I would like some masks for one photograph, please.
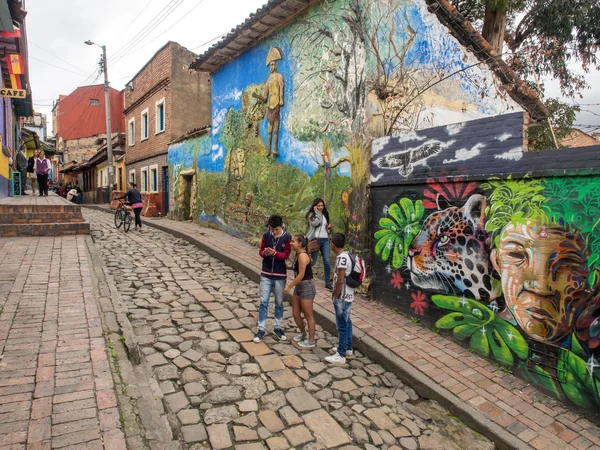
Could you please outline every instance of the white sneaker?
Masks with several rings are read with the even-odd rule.
[[[344,364],[346,363],[346,359],[347,358],[343,357],[336,352],[334,355],[329,356],[325,358],[325,362],[326,361],[330,363]]]
[[[306,339],[306,335],[302,333],[300,333],[295,336],[294,336],[293,340],[296,342],[300,342],[305,340]]]
[[[345,356],[347,357],[345,358],[353,357],[353,350],[347,350]]]

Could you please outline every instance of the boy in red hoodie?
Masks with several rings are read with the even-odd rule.
[[[271,215],[268,220],[270,230],[265,233],[262,238],[259,254],[263,258],[260,285],[259,286],[260,304],[259,308],[258,331],[253,339],[256,343],[261,342],[266,334],[266,322],[271,291],[274,291],[275,302],[274,319],[275,317],[274,336],[280,340],[287,340],[282,328],[284,290],[287,277],[286,260],[291,252],[291,235],[283,230],[283,221],[281,215]]]

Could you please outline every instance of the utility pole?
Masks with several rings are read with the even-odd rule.
[[[105,95],[106,113],[106,124],[107,146],[108,172],[110,201],[112,201],[112,193],[114,185],[114,172],[113,159],[112,144],[111,121],[111,114],[110,97],[108,76],[107,69],[107,63],[106,46],[102,45],[103,55],[103,60],[104,84]]]
[[[106,107],[106,129],[107,149],[108,171],[110,201],[112,201],[112,194],[114,183],[114,170],[113,161],[112,142],[111,123],[110,118],[111,114],[110,97],[108,76],[107,69],[107,62],[106,45],[101,46],[88,39],[84,44],[91,45],[95,45],[101,48],[103,52],[102,55],[101,67],[104,74],[105,105]]]

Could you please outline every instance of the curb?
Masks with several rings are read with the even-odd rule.
[[[468,426],[493,441],[499,450],[529,450],[533,448],[492,421],[488,419],[479,411],[440,385],[369,336],[361,330],[354,328],[353,333],[353,341],[360,352],[376,359],[378,363],[388,370],[396,374],[402,382],[409,385],[422,397],[436,401]],[[219,260],[242,273],[254,282],[259,283],[260,279],[260,272],[257,268],[220,251],[217,247],[197,239],[185,233],[153,221],[145,221],[144,224],[172,235],[194,245]],[[323,328],[332,333],[336,332],[335,315],[315,303],[314,308],[315,318]],[[85,207],[109,213],[113,212],[99,205],[90,205]]]

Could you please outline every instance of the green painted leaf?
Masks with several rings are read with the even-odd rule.
[[[374,237],[376,239],[380,239],[385,236],[393,232],[387,229],[383,229],[381,230],[377,230],[379,231],[375,232]]]
[[[393,232],[390,232],[390,234],[380,239],[377,243],[375,249],[376,254],[381,254],[382,251],[385,247],[387,243],[390,239],[395,239],[395,236]]]
[[[385,246],[383,247],[382,252],[382,260],[386,262],[389,258],[390,253],[394,246],[396,241],[399,238],[396,236],[394,236],[387,240],[387,241]]]
[[[455,338],[461,341],[465,340],[472,335],[482,327],[476,324],[464,324],[466,325],[461,325],[454,327],[453,334]]]
[[[536,381],[545,389],[554,395],[558,399],[562,398],[560,391],[556,383],[544,369],[536,365],[535,371],[538,375]]]
[[[498,332],[494,329],[490,329],[486,334],[487,334],[488,341],[494,357],[499,363],[508,367],[512,367],[514,359],[510,350]]]
[[[443,329],[451,329],[457,326],[466,324],[473,325],[480,327],[481,325],[481,321],[473,316],[466,315],[460,312],[455,312],[447,315],[441,318],[436,322],[435,327]]]
[[[383,228],[389,229],[391,230],[398,229],[398,227],[395,222],[388,218],[382,217],[384,218],[380,218],[379,223],[379,225]]]
[[[421,200],[417,200],[415,203],[415,219],[416,221],[420,221],[422,219],[424,212],[423,202]]]
[[[404,261],[404,256],[402,252],[398,250],[398,245],[394,245],[393,253],[392,266],[395,270],[401,267]]]
[[[575,333],[572,334],[571,343],[571,349],[575,354],[581,358],[587,358],[587,354],[581,345],[575,334]]]
[[[564,381],[559,382],[567,398],[577,406],[588,409],[593,407],[598,401],[598,395],[594,381],[591,376],[584,360],[571,351],[560,348],[561,353],[558,364],[559,370],[564,370],[566,374]]]
[[[396,222],[397,224],[401,226],[407,222],[407,221],[402,212],[400,209],[399,205],[395,203],[393,203],[389,208],[388,213]]]
[[[486,334],[480,330],[472,334],[470,341],[470,347],[477,353],[482,356],[487,357],[489,354],[489,343]]]
[[[407,221],[408,222],[412,222],[416,219],[415,208],[412,201],[408,198],[404,198],[400,200],[400,206],[401,206]]]
[[[465,298],[453,296],[439,295],[433,295],[431,298],[435,305],[443,309],[466,313],[464,315],[474,316],[472,311],[479,310],[483,316],[477,318],[479,322],[484,323],[493,317],[493,311],[477,301]]]
[[[521,359],[527,359],[529,354],[527,342],[515,327],[503,319],[495,318],[490,325],[496,329],[508,347]]]

